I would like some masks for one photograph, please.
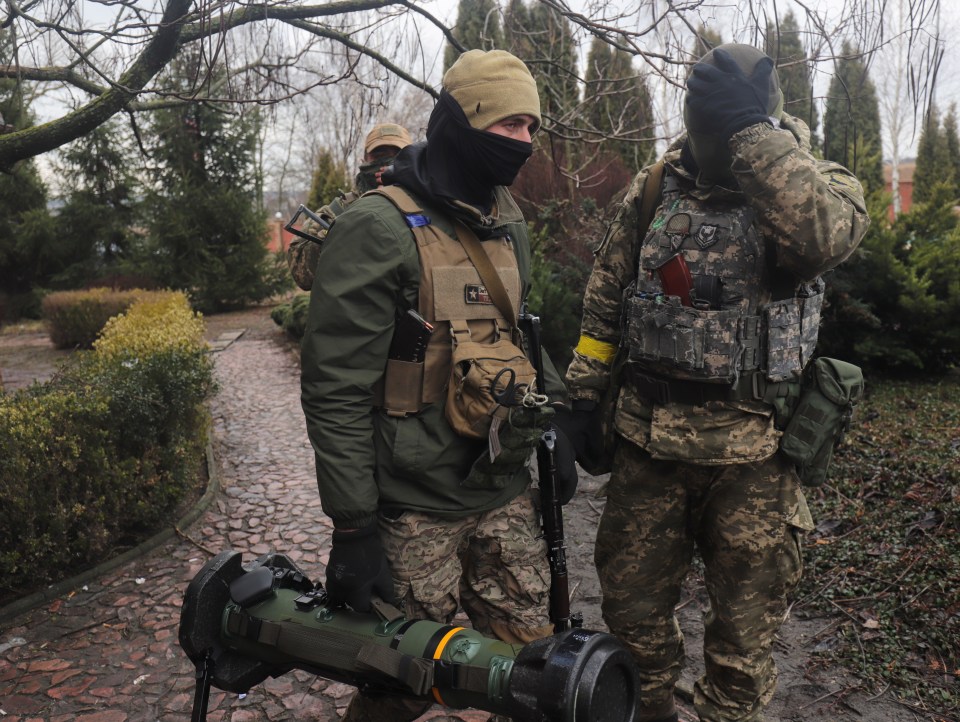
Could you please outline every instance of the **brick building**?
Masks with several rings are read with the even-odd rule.
[[[900,162],[899,169],[899,179],[898,184],[900,200],[900,212],[905,213],[910,211],[912,206],[913,184],[913,177],[916,164],[914,160]],[[885,189],[886,193],[892,193],[892,164],[885,163],[883,169]],[[894,216],[894,207],[892,202],[889,209],[889,216],[892,222]]]

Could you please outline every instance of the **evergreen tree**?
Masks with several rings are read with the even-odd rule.
[[[531,44],[529,56],[518,56],[525,60],[537,81],[543,115],[557,120],[568,118],[578,105],[579,93],[576,67],[578,50],[569,24],[565,17],[551,7],[539,3],[529,9],[528,38]]]
[[[935,105],[931,107],[925,118],[918,144],[916,163],[914,173],[913,204],[927,203],[931,198],[934,188],[952,168],[948,155],[946,138],[941,128],[939,110]]]
[[[778,28],[768,23],[764,50],[776,63],[780,84],[784,97],[784,109],[787,113],[804,121],[811,129],[811,144],[816,147],[820,144],[817,135],[818,114],[813,101],[813,87],[810,67],[806,60],[806,53],[801,42],[799,28],[797,21],[792,11],[788,11]]]
[[[701,24],[696,33],[691,49],[691,57],[694,62],[711,50],[724,43],[718,30],[707,28],[706,25]]]
[[[47,190],[33,160],[18,163],[7,172],[0,173],[0,321],[25,316],[38,317],[43,287],[49,285],[52,275],[61,269],[59,255],[71,245],[73,239],[58,237],[55,232],[54,222],[47,210]],[[16,130],[31,127],[33,120],[25,94],[26,84],[9,79],[0,81],[0,115],[3,123]],[[12,34],[0,28],[0,62],[9,62],[13,57]]]
[[[201,102],[156,112],[152,121],[154,157],[158,163],[158,187],[150,199],[149,231],[152,246],[148,268],[161,284],[188,292],[197,309],[208,312],[239,306],[264,299],[281,288],[286,275],[265,249],[265,215],[257,208],[254,157],[258,122],[255,114],[235,116],[210,103]]]
[[[651,162],[656,149],[653,137],[653,118],[651,98],[644,81],[633,68],[632,57],[629,53],[619,50],[596,38],[591,45],[587,60],[585,101],[587,120],[591,128],[608,136],[617,136],[621,139],[604,141],[604,148],[618,154],[628,168],[637,169]]]
[[[69,190],[59,215],[58,229],[64,237],[73,239],[71,263],[57,276],[58,285],[74,287],[123,272],[125,264],[130,261],[136,237],[133,231],[136,222],[138,205],[137,199],[141,194],[135,171],[138,164],[117,121],[111,120],[64,148],[57,170]]]
[[[946,152],[946,158],[947,166],[952,174],[954,200],[960,198],[960,137],[958,133],[957,111],[955,103],[951,103],[948,113],[944,120],[943,127],[943,133]]]
[[[311,187],[306,204],[307,208],[315,210],[330,202],[341,192],[349,190],[351,185],[344,167],[336,161],[328,150],[324,150],[319,154],[312,178]]]
[[[824,134],[823,155],[825,159],[840,163],[856,174],[867,193],[882,191],[883,185],[881,128],[876,91],[858,51],[845,41],[841,58],[837,62],[836,71],[831,81],[824,118]]]
[[[503,32],[505,49],[522,59],[526,61],[533,57],[533,42],[530,30],[530,13],[523,0],[508,0],[504,13],[504,21]]]
[[[500,28],[498,5],[494,0],[459,0],[457,20],[452,32],[454,36],[466,50],[475,49],[486,50],[503,47],[503,40]],[[456,61],[460,53],[454,46],[448,43],[445,50],[444,69],[448,69]]]
[[[875,194],[868,202],[871,224],[854,258],[831,272],[818,353],[843,358],[873,369],[923,373],[940,372],[960,362],[960,326],[943,320],[956,318],[960,310],[960,229],[953,211],[952,183],[940,182],[932,187],[929,200],[914,205],[910,212],[899,215],[892,225],[888,220],[888,204],[881,194]]]

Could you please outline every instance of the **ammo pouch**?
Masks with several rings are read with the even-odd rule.
[[[711,381],[721,380],[732,381],[743,371],[752,371],[760,367],[760,317],[745,317],[739,309],[714,311],[697,309],[681,305],[678,297],[641,294],[630,297],[627,303],[627,318],[629,338],[629,361],[642,363],[644,368],[670,376],[680,372],[687,379]]]
[[[516,386],[516,391],[520,394],[534,387],[536,372],[523,351],[508,338],[501,338],[491,343],[480,343],[471,340],[469,329],[465,321],[450,321],[453,338],[451,377],[448,387],[445,408],[445,416],[452,428],[461,436],[478,439],[487,438],[494,415],[501,407],[492,394],[503,392],[511,380]],[[512,375],[505,371],[512,370]]]
[[[816,358],[804,371],[799,399],[780,440],[780,451],[796,465],[802,484],[809,486],[818,486],[824,483],[835,445],[841,441],[850,424],[855,406],[862,398],[864,386],[862,371],[859,367],[836,359]]]
[[[422,397],[425,363],[421,361],[408,361],[390,358],[387,362],[381,390],[382,398],[376,405],[381,406],[388,415],[402,417],[417,413],[423,409]]]

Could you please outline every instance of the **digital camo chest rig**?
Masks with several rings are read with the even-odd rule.
[[[486,345],[495,344],[502,336],[509,340],[516,332],[516,319],[507,320],[483,282],[463,242],[447,234],[430,220],[416,201],[399,186],[385,186],[372,191],[389,199],[403,215],[416,242],[420,265],[418,312],[433,328],[422,360],[389,359],[384,377],[382,395],[375,404],[393,416],[403,416],[419,412],[425,405],[441,402],[451,379],[454,346],[473,342]],[[519,309],[521,301],[521,279],[512,240],[506,237],[483,242],[483,249],[501,281],[512,308]],[[466,228],[457,228],[460,235]]]
[[[757,396],[757,383],[795,380],[812,356],[817,339],[824,286],[819,279],[808,285],[784,281],[774,267],[772,255],[754,222],[754,210],[748,205],[699,200],[683,192],[680,180],[667,170],[665,174],[662,204],[641,243],[636,288],[627,305],[629,360],[634,370],[655,381],[658,377],[743,388],[734,398]],[[667,271],[685,268],[690,271],[670,275]]]

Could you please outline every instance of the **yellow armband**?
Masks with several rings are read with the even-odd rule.
[[[575,351],[580,354],[589,358],[595,359],[605,364],[609,365],[613,360],[616,355],[618,349],[617,345],[593,339],[587,336],[581,335]]]

